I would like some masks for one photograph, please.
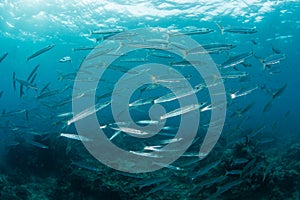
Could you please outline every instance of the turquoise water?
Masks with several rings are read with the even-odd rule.
[[[0,63],[1,74],[0,89],[0,143],[0,199],[6,199],[254,199],[299,199],[299,162],[299,94],[299,42],[300,18],[298,1],[150,1],[57,1],[0,1],[0,38],[1,46],[0,55],[3,59]],[[76,136],[79,128],[69,121],[76,115],[72,101],[89,96],[90,92],[74,90],[75,79],[80,68],[86,64],[84,60],[95,53],[94,47],[101,48],[97,63],[103,64],[102,55],[118,57],[103,76],[92,99],[99,104],[112,101],[112,90],[118,88],[117,81],[125,74],[142,64],[158,63],[176,70],[186,78],[192,87],[200,83],[205,86],[204,77],[189,65],[174,66],[187,57],[171,53],[172,39],[181,31],[204,47],[211,44],[230,44],[235,48],[206,53],[214,62],[221,76],[225,91],[227,109],[225,123],[217,143],[205,159],[199,161],[198,154],[209,124],[218,124],[220,121],[210,121],[214,108],[202,112],[199,120],[189,112],[190,122],[199,125],[194,141],[187,150],[185,156],[156,171],[140,174],[121,172],[98,161],[89,153]],[[113,109],[109,106],[97,112],[98,122],[104,126],[103,130],[112,143],[122,149],[141,153],[141,160],[148,157],[146,147],[159,148],[172,140],[181,124],[180,116],[169,117],[163,127],[169,127],[150,139],[131,137],[124,131],[113,138],[118,122],[125,122],[112,114]],[[129,109],[133,122],[152,119],[150,109],[155,103],[151,101],[171,92],[170,89],[149,84],[140,84],[129,99],[129,103],[144,98],[150,100],[148,104]],[[151,77],[163,81],[170,81],[173,86],[179,83],[169,73],[152,76],[160,70],[147,69],[133,71],[133,77]],[[208,85],[194,96],[207,107],[213,102]],[[181,107],[180,99],[161,104],[167,113]],[[241,53],[250,53],[248,57],[228,67],[223,64]],[[118,55],[118,47],[128,43],[135,50],[126,56]],[[149,32],[137,46],[135,42],[140,36],[127,32],[135,33],[138,28]],[[95,78],[94,71],[102,67],[92,66],[83,72],[88,78]],[[156,30],[164,36],[169,35],[169,40],[157,40],[150,30]],[[55,45],[50,49],[33,58],[34,53],[50,45]],[[188,34],[200,28],[212,30],[206,33]],[[255,31],[251,33],[236,33],[237,27]],[[114,98],[115,106],[124,101],[122,95]],[[116,95],[131,85],[128,79]],[[186,134],[192,131],[192,126],[184,129]],[[267,61],[276,57],[275,61],[264,66]],[[27,81],[29,75],[38,64],[37,69]],[[95,34],[110,30],[112,34]],[[231,79],[225,76],[239,74]],[[86,109],[88,105],[81,105],[81,110]],[[142,44],[148,47],[137,50]],[[110,46],[112,41],[119,46]],[[182,47],[180,52],[189,52]],[[61,133],[72,134],[64,137]]]

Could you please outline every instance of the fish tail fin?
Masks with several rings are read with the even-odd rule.
[[[17,73],[13,72],[13,86],[15,92],[16,90],[16,74]]]
[[[225,170],[225,176],[227,176],[229,172],[227,171],[229,170]]]
[[[262,62],[263,66],[263,71],[265,71],[267,67],[267,65],[263,63]]]
[[[93,32],[92,30],[89,30],[89,34],[90,36],[94,33]]]
[[[151,58],[151,55],[149,51],[148,51],[146,55],[146,58],[144,59],[148,60],[149,58],[150,56]]]
[[[92,38],[91,41],[94,41],[92,42],[97,43],[98,41],[98,39],[96,38]]]
[[[257,56],[257,55],[252,49],[252,53],[253,57],[257,59],[262,63],[263,67],[263,72],[267,67],[267,66],[264,62],[263,58],[259,56]]]
[[[229,53],[231,52],[225,51],[225,53],[227,57],[227,59],[229,59],[233,56]]]
[[[243,116],[242,113],[243,112],[238,111],[236,112],[238,117],[241,118]]]
[[[23,86],[24,85],[20,84],[20,98],[22,98],[24,94]]]
[[[170,32],[167,32],[167,38],[168,46],[170,44],[170,40],[171,36],[172,36]]]
[[[143,110],[136,107],[131,107],[130,110],[135,110],[139,112],[144,113],[146,114],[147,113]]]
[[[28,122],[29,118],[29,113],[28,109],[26,109],[25,114],[26,119]]]
[[[68,126],[69,128],[68,121],[69,120],[63,120],[61,121],[63,125],[62,130],[68,131]],[[59,137],[61,137],[60,134]]]
[[[62,72],[57,71],[58,75],[58,79],[59,81],[63,80],[63,76]]]
[[[224,35],[224,27],[220,24],[217,22],[215,22],[219,29],[220,29],[222,35],[223,33]]]
[[[262,60],[262,58],[260,57],[252,50],[253,57],[259,60]]]
[[[237,117],[242,117],[242,115],[240,111],[234,111],[231,115],[230,117],[239,116]]]
[[[266,87],[266,92],[272,96],[273,98],[273,91],[271,89],[267,88]]]
[[[36,83],[32,86],[35,86],[32,88],[36,91],[38,91],[37,83]]]
[[[266,178],[265,174],[262,179],[262,184],[265,180],[265,176]]]
[[[182,50],[184,60],[185,58],[186,60],[186,58],[188,54],[187,50]]]
[[[70,165],[75,165],[75,161],[72,159],[69,160],[71,161]],[[62,136],[57,136],[60,137]]]

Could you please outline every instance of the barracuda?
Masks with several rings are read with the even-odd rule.
[[[27,58],[27,62],[32,59],[50,50],[56,45],[53,44],[51,45],[50,45],[40,50],[39,50]]]
[[[256,28],[242,27],[224,27],[218,23],[216,23],[219,29],[220,29],[222,34],[224,34],[224,32],[232,33],[241,34],[252,34],[257,32]]]
[[[198,109],[203,105],[200,104],[194,104],[186,106],[185,106],[181,108],[176,109],[170,112],[165,114],[160,117],[160,120],[162,120],[174,117],[188,113]]]
[[[8,53],[6,53],[4,54],[0,57],[0,63],[7,57]]]
[[[262,60],[261,61],[263,65],[264,69],[271,66],[272,65],[278,64],[282,61],[286,59],[286,55],[284,54],[274,54],[272,55],[271,55]]]
[[[190,54],[197,54],[214,53],[219,53],[223,51],[230,50],[236,47],[236,45],[230,44],[219,44],[215,43],[217,44],[210,44],[202,45],[201,47],[197,47],[192,49],[187,52]]]
[[[183,90],[179,91],[175,94],[173,93],[169,93],[154,100],[154,102],[155,104],[167,102],[182,98],[190,95],[195,94],[200,91],[204,88],[204,85],[200,84],[198,85],[196,85],[193,89],[189,91],[187,90]]]
[[[106,102],[102,104],[98,104],[94,106],[88,108],[82,111],[73,117],[72,119],[68,120],[67,125],[70,125],[75,122],[85,118],[95,113],[108,106],[112,102]]]
[[[220,67],[225,68],[233,67],[244,62],[245,62],[245,60],[253,56],[253,52],[252,51],[250,52],[242,53],[237,55],[230,58],[222,64],[221,63]]]

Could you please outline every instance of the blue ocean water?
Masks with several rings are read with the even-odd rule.
[[[0,36],[1,46],[0,55],[4,57],[0,64],[1,75],[0,88],[0,142],[0,192],[1,199],[181,199],[299,199],[299,162],[299,114],[300,110],[298,90],[300,69],[299,62],[300,53],[298,45],[300,25],[299,0],[277,1],[195,1],[191,0],[181,1],[112,1],[78,0],[66,1],[58,0],[46,2],[39,0],[5,1],[0,2]],[[208,54],[216,64],[220,72],[226,92],[227,107],[225,124],[220,138],[214,148],[205,159],[199,160],[197,156],[185,156],[157,171],[140,174],[130,174],[113,169],[94,159],[75,136],[78,131],[73,124],[68,124],[75,114],[72,100],[90,93],[76,93],[74,86],[76,76],[85,59],[94,52],[93,48],[100,47],[105,50],[101,54],[109,55],[115,53],[119,58],[112,64],[115,68],[104,73],[103,84],[99,83],[96,92],[95,102],[101,104],[111,100],[111,93],[119,79],[130,70],[142,64],[159,63],[177,70],[194,86],[203,81],[200,75],[188,65],[180,66],[171,66],[183,60],[179,56],[169,53],[170,49],[164,48],[159,50],[148,48],[132,52],[126,56],[118,55],[116,49],[111,50],[109,46],[100,46],[107,41],[116,41],[122,44],[126,42],[136,48],[134,41],[139,37],[135,35],[126,35],[118,39],[111,39],[127,31],[135,32],[136,29],[159,30],[164,34],[167,30],[171,39],[179,32],[185,33],[203,46],[211,44],[233,44],[235,48],[215,52]],[[135,151],[147,158],[145,147],[155,148],[156,144],[162,145],[176,134],[176,129],[180,124],[180,116],[168,119],[166,125],[168,136],[156,136],[151,141],[126,135],[125,131],[111,140],[117,146],[128,151]],[[206,131],[212,115],[210,111],[202,113],[195,141],[187,151],[187,155],[198,153]],[[150,88],[139,86],[130,98],[130,102],[144,98],[149,100],[162,96],[171,91],[165,88]],[[106,137],[111,138],[116,131],[114,126],[119,122],[111,113],[112,109],[109,107],[96,114],[100,123],[111,128],[105,128]],[[150,119],[149,108],[155,103],[151,103],[129,110],[133,121]],[[221,64],[244,52],[251,52],[251,56],[226,68]],[[197,95],[199,101],[209,105],[212,101],[207,88]],[[149,44],[162,47],[166,41],[154,41],[150,34],[140,46]],[[177,100],[167,104],[162,103],[166,112],[170,112],[181,106]],[[51,49],[29,60],[29,56],[50,45],[56,45]],[[212,29],[210,33],[187,34],[200,28]],[[236,33],[237,28],[255,29],[255,33]],[[264,67],[264,63],[273,56],[282,58]],[[245,77],[223,78],[227,75],[243,73],[247,73]],[[40,65],[30,80],[25,80],[37,65]],[[93,79],[93,68],[83,72]],[[175,86],[176,80],[157,76],[163,81],[171,81]],[[71,61],[62,62],[63,57],[70,57]],[[243,94],[234,99],[231,94]],[[123,103],[121,96],[115,103]],[[67,137],[61,136],[61,133],[72,134]],[[102,32],[109,30],[114,33],[107,34]],[[144,71],[150,75],[152,71]],[[94,66],[95,70],[102,67]]]

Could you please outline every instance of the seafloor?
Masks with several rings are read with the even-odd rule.
[[[11,149],[6,156],[1,168],[0,185],[0,199],[6,200],[13,199],[40,199],[86,199],[90,200],[97,199],[105,200],[124,199],[208,199],[214,198],[215,199],[288,199],[295,200],[300,198],[300,144],[284,145],[276,151],[274,151],[275,145],[268,145],[260,146],[255,143],[244,140],[228,146],[222,153],[223,155],[220,164],[214,169],[210,171],[199,179],[193,180],[189,179],[191,171],[178,171],[170,169],[163,169],[155,172],[144,174],[127,174],[116,171],[96,162],[92,158],[87,157],[84,162],[78,162],[72,161],[80,158],[79,153],[83,148],[81,144],[71,144],[65,140],[60,140],[55,142],[50,149],[38,149],[26,146],[17,146]],[[207,179],[223,176],[226,170],[232,167],[231,163],[233,158],[242,156],[255,159],[255,164],[246,172],[242,175],[228,176],[225,183],[213,183],[204,187],[200,187],[201,183]],[[168,186],[156,190],[158,183],[140,188],[141,180],[147,185],[147,181],[164,178],[165,182],[169,182]],[[216,196],[215,195],[220,187],[229,182],[240,179],[244,181],[221,194]],[[209,157],[194,166],[193,170],[197,170],[202,163],[208,162],[216,154],[212,153]],[[266,148],[270,148],[270,151],[277,152],[274,156],[266,154]]]

